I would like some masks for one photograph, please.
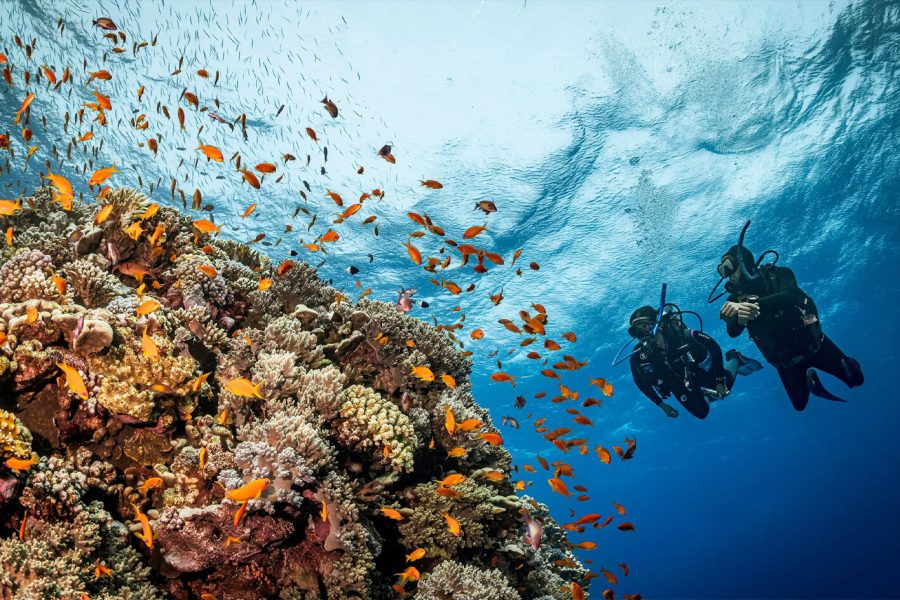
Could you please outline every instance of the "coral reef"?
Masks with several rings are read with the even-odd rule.
[[[151,600],[156,598],[289,599],[395,598],[400,591],[424,600],[476,598],[491,600],[566,599],[569,581],[585,582],[587,572],[571,553],[565,534],[542,506],[515,493],[508,451],[479,437],[494,430],[489,414],[474,402],[469,381],[470,361],[446,334],[380,301],[344,301],[303,262],[281,275],[266,257],[244,245],[206,234],[172,207],[152,209],[150,200],[133,189],[112,190],[99,204],[76,203],[67,211],[43,188],[3,221],[16,230],[15,243],[0,256],[0,599],[75,598]],[[526,510],[540,517],[547,533],[538,551],[525,544],[521,516]],[[410,376],[413,366],[423,366],[453,378],[454,386]],[[445,426],[446,413],[481,426],[451,433]],[[409,566],[404,555],[422,548],[414,578],[396,576]],[[451,459],[447,451],[462,445],[468,453]],[[95,218],[108,205],[106,219]]]

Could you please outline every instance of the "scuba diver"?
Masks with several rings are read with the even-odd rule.
[[[659,310],[644,306],[635,310],[630,319],[629,335],[639,341],[630,355],[630,364],[634,381],[643,394],[660,407],[669,418],[679,417],[678,410],[663,401],[672,395],[693,416],[703,420],[709,413],[711,402],[723,399],[730,393],[737,374],[748,375],[762,368],[759,362],[745,357],[735,350],[728,350],[724,363],[721,349],[714,339],[702,332],[702,319],[699,331],[687,328],[682,315],[691,313],[699,319],[699,315],[691,311],[683,311],[674,304],[665,304],[665,284]],[[618,353],[614,365],[623,361],[625,357],[620,360]],[[631,343],[627,342],[619,354]]]
[[[725,253],[717,269],[721,278],[709,296],[708,302],[713,302],[727,293],[728,297],[720,312],[720,318],[726,322],[729,337],[737,337],[746,329],[767,361],[776,368],[786,391],[795,409],[802,412],[807,405],[810,394],[832,401],[845,401],[825,390],[815,369],[821,370],[838,378],[851,388],[863,385],[864,377],[858,361],[845,355],[823,332],[815,303],[797,284],[795,276],[789,268],[777,266],[778,253],[767,249],[757,260],[742,244],[751,221],[747,221],[741,232],[738,243]],[[725,291],[712,298],[719,285],[726,279]],[[760,266],[767,254],[774,254],[773,262]]]

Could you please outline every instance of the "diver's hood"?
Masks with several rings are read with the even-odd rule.
[[[757,272],[757,268],[755,259],[752,253],[745,246],[733,245],[723,256],[729,256],[733,258],[736,264],[738,264],[738,259],[739,251],[741,254],[741,258],[746,269],[752,275]]]
[[[656,321],[657,314],[657,310],[648,305],[639,308],[632,313],[629,321],[631,325],[628,329],[629,335],[634,338],[640,338],[647,334],[645,334],[639,331],[634,325],[635,322],[639,320],[644,320],[651,324]]]

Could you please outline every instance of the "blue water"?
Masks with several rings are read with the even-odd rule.
[[[387,194],[374,208],[380,232],[349,226],[319,272],[353,294],[359,293],[344,269],[353,263],[374,297],[391,301],[398,286],[416,287],[431,306],[413,313],[451,323],[462,305],[467,329],[483,327],[486,339],[466,345],[476,353],[475,395],[495,416],[515,415],[523,426],[503,433],[518,464],[536,464],[534,455],[569,460],[593,500],[576,504],[550,492],[540,469],[529,492],[550,504],[561,522],[569,511],[611,513],[613,500],[626,506],[636,533],[606,529],[585,534],[600,546],[582,554],[596,571],[625,560],[632,572],[619,588],[651,598],[753,598],[896,597],[900,588],[900,515],[895,497],[900,490],[900,405],[889,381],[897,360],[900,243],[900,4],[884,2],[726,3],[592,3],[304,4],[188,2],[150,4],[29,2],[4,3],[3,45],[10,48],[12,33],[39,40],[35,60],[82,74],[82,56],[92,70],[107,66],[115,78],[101,87],[114,104],[98,163],[118,165],[117,185],[163,180],[154,200],[168,202],[168,180],[183,156],[190,164],[186,193],[199,187],[227,235],[246,241],[263,232],[274,242],[297,207],[303,178],[313,184],[309,207],[331,214],[326,188],[351,196],[378,186]],[[812,400],[805,413],[794,412],[771,366],[747,379],[701,423],[688,415],[671,421],[635,390],[625,366],[609,367],[634,307],[656,302],[661,281],[669,282],[669,299],[701,313],[709,333],[730,347],[714,307],[704,305],[719,259],[746,219],[753,219],[747,243],[755,252],[774,247],[818,305],[827,334],[864,366],[866,386],[852,391],[825,379],[849,404]],[[573,426],[565,405],[532,398],[538,391],[558,392],[521,353],[506,355],[520,340],[497,324],[534,302],[546,305],[551,338],[572,329],[579,341],[565,350],[591,365],[563,382],[582,396],[599,396],[586,377],[607,377],[617,390],[600,408],[585,409],[596,425],[576,432],[608,447],[636,435],[636,458],[603,466],[594,454],[561,456],[524,417],[548,417],[548,427]],[[452,298],[411,265],[401,245],[413,227],[406,211],[426,212],[457,239],[467,226],[489,222],[483,242],[506,257],[522,246],[522,277],[506,266],[479,278],[468,270],[442,274],[463,286],[478,281],[477,291]],[[192,166],[198,140],[240,153],[251,165],[292,151],[299,159],[281,184],[253,193],[227,165]],[[48,128],[34,128],[39,150],[29,171],[0,178],[0,193],[11,196],[36,184],[36,168],[53,142],[63,148],[62,114],[88,99],[86,87],[68,99],[40,91],[35,106],[47,116]],[[189,110],[187,134],[155,113],[157,99],[173,108],[185,87],[196,91],[205,105],[218,96],[227,118],[248,114],[248,138]],[[157,159],[136,144],[147,138],[128,127],[138,85],[147,86],[142,107],[162,141]],[[129,35],[126,52],[101,63],[107,43],[89,25],[97,15],[111,16]],[[0,97],[5,131],[24,96],[20,82]],[[302,130],[313,126],[330,150],[326,176],[317,174],[323,159]],[[488,380],[497,359],[520,380],[515,388]],[[299,242],[297,233],[264,250],[279,259]],[[485,219],[471,208],[478,199],[494,199],[500,211]],[[326,94],[338,103],[342,116],[332,122],[317,103]],[[223,73],[218,89],[192,75],[199,67]],[[393,143],[398,165],[391,166],[373,155],[385,142]],[[131,42],[156,35],[159,43],[132,56]],[[426,177],[442,181],[445,189],[431,192],[417,184]],[[745,337],[735,342],[745,354],[760,356]],[[487,296],[503,288],[506,299],[494,308]],[[238,218],[250,202],[260,203],[252,219]],[[518,393],[530,398],[524,411],[511,406]],[[68,26],[61,36],[53,26],[61,15]],[[171,76],[183,55],[183,75]],[[424,252],[438,249],[419,239]]]

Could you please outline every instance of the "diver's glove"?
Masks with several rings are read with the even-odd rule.
[[[720,379],[721,380],[717,380],[716,387],[716,394],[718,399],[721,400],[725,398],[729,394],[729,390],[725,384],[724,380]]]
[[[662,401],[659,406],[662,408],[667,417],[673,418],[677,418],[679,416],[679,412],[674,408]]]

